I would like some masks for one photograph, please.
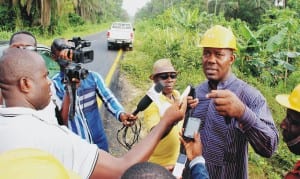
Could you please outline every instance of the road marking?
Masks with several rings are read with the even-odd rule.
[[[110,88],[109,87],[114,73],[115,72],[120,60],[122,54],[122,50],[121,48],[118,52],[118,54],[113,64],[106,77],[105,82],[106,87]],[[101,109],[102,103],[101,99],[97,96],[97,98],[98,108]]]

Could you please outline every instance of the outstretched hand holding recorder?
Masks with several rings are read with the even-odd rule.
[[[191,117],[191,113],[192,113],[194,107],[198,104],[198,100],[196,97],[195,91],[194,87],[189,85],[183,93],[183,95],[188,92],[189,100],[194,100],[195,102],[193,103],[189,102],[189,105],[186,111],[185,117],[183,125],[184,130],[183,134],[183,138],[186,140],[194,140],[194,134],[199,131],[201,123],[201,120],[198,118]]]
[[[198,133],[200,127],[201,121],[199,118],[196,118],[190,117],[193,109],[198,104],[198,100],[196,97],[195,90],[193,86],[189,85],[184,91],[181,96],[180,99],[180,103],[186,96],[188,101],[188,106],[186,110],[183,126],[183,132],[180,133],[180,138],[182,141],[185,140],[185,142],[181,144],[186,144],[192,141],[193,141],[192,143],[194,143],[194,135],[196,133]],[[178,157],[174,168],[172,173],[175,177],[180,178],[182,177],[182,174],[186,164],[187,159],[188,159],[185,151],[181,151],[181,152]]]

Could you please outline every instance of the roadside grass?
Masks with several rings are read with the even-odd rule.
[[[99,24],[95,24],[87,23],[85,25],[77,27],[71,27],[64,30],[63,33],[54,35],[50,37],[40,36],[42,35],[37,35],[37,39],[39,43],[42,43],[46,45],[50,46],[54,38],[61,38],[72,39],[72,37],[81,37],[99,32],[106,30],[109,28],[110,23]]]

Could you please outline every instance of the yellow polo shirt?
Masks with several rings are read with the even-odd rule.
[[[149,162],[157,163],[158,164],[162,166],[164,166],[175,165],[177,158],[179,154],[180,145],[179,136],[179,130],[180,132],[182,126],[182,122],[180,122],[172,128],[168,135],[163,138],[159,143],[155,149],[149,160]],[[159,109],[166,109],[166,107],[161,107],[164,105],[169,105],[173,102],[171,100],[162,94],[161,93],[158,99],[160,101],[157,103],[152,102],[148,108],[144,111],[144,124],[148,132],[155,126],[159,123],[161,117]],[[175,99],[179,99],[180,95],[178,91],[174,90],[173,95]],[[163,113],[162,110],[161,113]]]

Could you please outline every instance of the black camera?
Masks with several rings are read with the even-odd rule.
[[[72,78],[80,79],[84,79],[88,76],[88,72],[89,73],[87,69],[83,68],[82,68],[80,64],[72,63],[70,63],[65,69],[65,75],[66,75],[68,79],[74,79]]]
[[[65,39],[61,38],[55,39],[52,44],[51,47],[51,51],[53,54],[57,54],[54,52],[59,51],[61,51],[65,49],[73,50],[72,51],[72,62],[75,63],[88,63],[93,61],[94,54],[93,50],[89,49],[84,49],[85,47],[89,47],[91,46],[91,42],[86,40],[83,40],[79,37],[73,37],[72,40],[70,40],[66,41]]]
[[[53,54],[57,54],[54,52],[61,51],[67,49],[72,50],[72,61],[70,61],[63,59],[58,58],[57,61],[62,68],[63,66],[66,77],[70,80],[73,78],[80,79],[85,79],[89,73],[88,70],[82,67],[81,64],[86,63],[92,62],[93,61],[93,57],[94,55],[93,50],[89,49],[84,49],[85,47],[89,47],[91,46],[91,42],[86,40],[83,40],[79,37],[74,37],[70,40],[66,41],[66,40],[62,38],[56,39],[53,42],[51,46],[51,50]]]
[[[91,42],[86,40],[83,40],[79,37],[73,37],[72,40],[68,40],[69,42],[73,42],[74,43],[74,47],[69,48],[73,50],[72,62],[73,61],[75,63],[88,63],[93,61],[94,54],[93,50],[89,49],[83,49],[83,48],[92,46],[91,45]]]

